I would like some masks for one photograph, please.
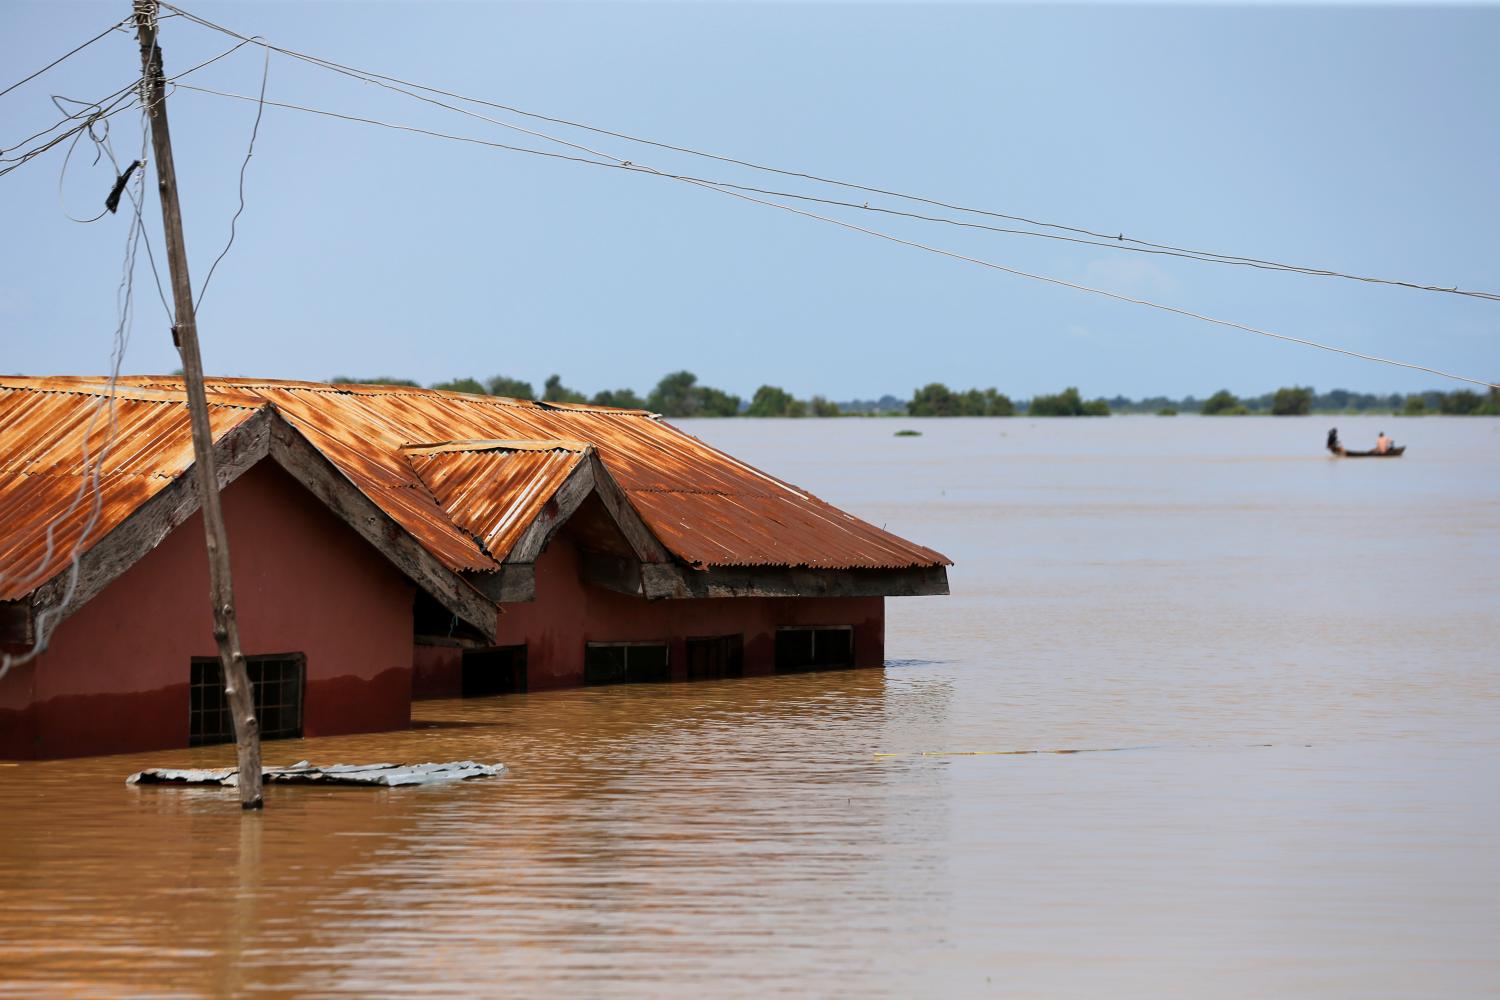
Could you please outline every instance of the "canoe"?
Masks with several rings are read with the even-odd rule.
[[[1404,453],[1405,445],[1391,448],[1384,452],[1379,452],[1374,450],[1364,451],[1351,451],[1340,448],[1336,450],[1330,449],[1337,457],[1356,458],[1370,457],[1379,458],[1392,458],[1399,457]]]

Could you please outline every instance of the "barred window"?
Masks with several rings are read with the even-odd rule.
[[[262,739],[295,738],[302,736],[302,714],[306,657],[299,653],[246,657],[246,669],[250,680],[255,710]],[[232,742],[234,738],[232,718],[227,701],[220,663],[217,658],[192,658],[190,666],[189,746],[197,746]]]
[[[463,697],[478,697],[502,694],[523,693],[527,690],[527,645],[518,645],[463,650],[461,664],[461,692]]]
[[[585,683],[591,685],[627,683],[662,682],[670,679],[668,664],[668,645],[659,642],[599,643],[586,643],[585,658]]]
[[[701,680],[743,676],[743,637],[740,633],[713,637],[691,638],[686,640],[687,675],[689,680]]]
[[[775,663],[778,672],[789,672],[853,667],[853,626],[827,626],[799,627],[778,627],[775,640]]]

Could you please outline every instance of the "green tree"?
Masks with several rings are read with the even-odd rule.
[[[805,412],[792,412],[798,401],[789,393],[777,386],[763,385],[755,391],[745,415],[753,417],[777,417],[800,416]]]
[[[340,385],[359,384],[411,387],[420,387],[419,382],[387,376],[380,376],[365,378],[342,376],[336,376],[330,379],[330,384]],[[180,370],[173,374],[182,375]]]
[[[648,396],[647,407],[669,417],[717,416],[733,416],[738,414],[740,401],[738,397],[710,387],[698,385],[696,376],[691,372],[684,370],[665,375]]]
[[[841,410],[837,404],[820,395],[814,395],[806,405],[814,417],[837,417],[841,415]]]
[[[699,415],[715,417],[731,417],[739,415],[741,401],[740,397],[736,396],[715,388],[707,387],[700,387],[699,404]]]
[[[1108,401],[1101,398],[1085,402],[1081,397],[1076,387],[1068,387],[1063,392],[1053,395],[1038,395],[1033,398],[1028,409],[1028,415],[1040,417],[1077,416],[1110,416]]]
[[[1427,406],[1423,397],[1419,395],[1413,395],[1406,398],[1401,414],[1405,416],[1421,416],[1427,414]]]
[[[1277,390],[1271,405],[1271,414],[1276,416],[1295,415],[1306,415],[1310,413],[1314,391],[1311,387],[1282,387]]]
[[[1443,396],[1440,405],[1440,410],[1443,414],[1456,415],[1472,415],[1477,413],[1482,407],[1484,400],[1479,394],[1469,390],[1457,390]]]
[[[501,375],[496,375],[487,380],[488,393],[495,396],[517,399],[534,400],[536,396],[533,386],[530,382]]]
[[[486,395],[485,387],[473,378],[460,378],[449,381],[432,384],[431,388],[441,390],[480,395]]]
[[[907,403],[907,411],[910,416],[919,417],[941,417],[956,416],[960,414],[962,405],[960,397],[942,383],[931,383],[914,391],[912,401]]]
[[[1246,408],[1236,396],[1226,389],[1221,389],[1205,401],[1200,412],[1204,415],[1242,415],[1248,412]]]
[[[544,384],[542,401],[568,404],[585,403],[588,399],[584,395],[562,385],[560,375],[554,374],[548,377]]]
[[[983,415],[993,417],[1011,417],[1015,415],[1015,407],[1013,402],[1007,395],[999,393],[994,387],[984,390],[984,398],[985,402]]]
[[[632,389],[623,388],[615,390],[603,390],[595,394],[590,402],[594,405],[625,409],[645,409],[646,403]]]

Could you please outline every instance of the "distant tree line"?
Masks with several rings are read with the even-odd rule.
[[[1387,413],[1411,416],[1430,414],[1500,416],[1500,391],[1491,388],[1486,395],[1465,389],[1451,392],[1431,391],[1407,395],[1397,394],[1364,394],[1338,388],[1319,395],[1312,387],[1291,386],[1256,397],[1239,398],[1224,388],[1200,403],[1189,397],[1177,403],[1163,402],[1180,410],[1210,415],[1268,414],[1273,416],[1304,415],[1313,413],[1334,414]]]
[[[602,390],[590,396],[563,385],[560,375],[554,374],[547,378],[539,395],[531,382],[503,375],[495,375],[482,382],[470,376],[431,384],[429,388],[449,391],[564,404],[587,404],[617,408],[646,409],[674,417],[709,416],[735,416],[742,410],[740,397],[697,383],[696,375],[686,370],[664,376],[644,400],[630,388]],[[384,376],[369,378],[337,376],[330,381],[334,384],[369,384],[419,387],[415,381]]]
[[[1413,416],[1431,413],[1500,416],[1500,390],[1481,394],[1470,390],[1380,395],[1337,389],[1318,394],[1312,387],[1288,386],[1254,397],[1239,397],[1224,388],[1204,399],[1157,396],[1137,400],[1124,397],[1084,399],[1076,387],[1016,402],[995,388],[956,390],[935,382],[916,389],[906,401],[889,394],[875,400],[831,401],[820,394],[801,400],[779,386],[761,385],[749,400],[700,383],[694,374],[685,370],[665,375],[644,398],[629,388],[601,390],[590,396],[563,385],[560,375],[548,376],[539,395],[531,382],[498,374],[488,379],[460,378],[433,384],[429,388],[563,404],[584,403],[607,407],[650,410],[672,418],[745,416],[791,418],[853,416],[967,417],[1011,417],[1108,416],[1112,413],[1197,413],[1210,416],[1263,414],[1278,415],[1380,412]],[[335,384],[372,384],[419,387],[416,381],[385,376],[364,379],[339,376],[330,380]]]

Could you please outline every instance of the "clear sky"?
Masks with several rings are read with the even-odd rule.
[[[1500,292],[1500,7],[802,4],[187,3],[188,9],[251,35],[362,68],[663,141],[970,205],[1165,243]],[[504,373],[539,383],[553,371],[578,390],[649,386],[675,368],[744,396],[764,382],[841,399],[907,394],[926,381],[995,387],[1018,398],[1075,384],[1087,395],[1254,393],[1290,383],[1402,392],[1457,383],[1250,336],[937,257],[683,184],[267,108],[249,169],[239,234],[198,315],[210,373],[320,379],[343,373],[433,380]],[[1500,375],[1500,303],[1112,251],[846,212],[851,221],[1007,264],[1333,344],[1492,379]],[[62,214],[93,215],[114,178],[84,143],[59,190],[60,150],[0,179],[0,371],[34,374],[98,372],[107,368],[126,217],[78,226]],[[193,274],[199,284],[226,238],[255,106],[178,89],[169,102]],[[539,148],[547,143],[276,56],[270,64],[267,98]],[[139,65],[134,39],[117,33],[0,100],[0,147],[56,120],[48,94],[93,99],[129,82]],[[0,6],[1,89],[99,31],[130,4],[9,1]],[[640,163],[760,186],[812,185],[491,112]],[[144,260],[126,371],[167,372],[178,365]],[[178,18],[162,24],[169,75],[226,48],[225,38]],[[261,51],[248,47],[183,81],[252,95],[260,84]],[[121,155],[140,141],[137,117],[118,116],[112,134]],[[162,249],[153,192],[151,238]]]

